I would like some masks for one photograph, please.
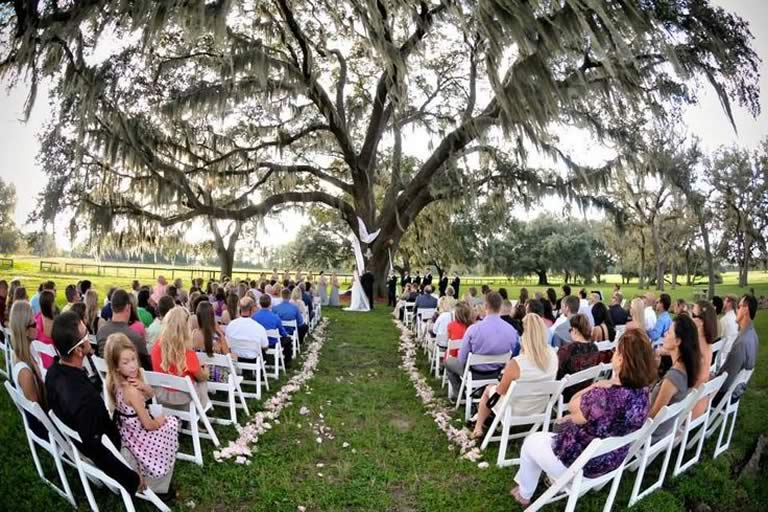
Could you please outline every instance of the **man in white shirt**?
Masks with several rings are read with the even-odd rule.
[[[268,347],[269,343],[266,331],[260,324],[251,318],[255,310],[254,300],[247,296],[239,300],[239,309],[240,317],[231,321],[226,327],[226,337],[231,350],[239,360],[246,362],[255,362],[261,355],[261,350]]]
[[[730,294],[725,296],[723,306],[723,316],[719,319],[720,327],[720,333],[725,342],[721,351],[721,360],[725,360],[732,347],[735,340],[738,335],[739,329],[736,314],[736,309],[738,304],[738,300],[736,296]]]
[[[656,298],[655,294],[651,292],[647,292],[644,296],[645,306],[646,306],[644,311],[645,319],[645,328],[646,332],[651,331],[655,326],[657,319],[655,310],[656,302]]]

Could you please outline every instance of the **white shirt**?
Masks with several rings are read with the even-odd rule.
[[[280,297],[273,297],[275,296],[271,297],[271,307],[277,306],[283,302],[283,299]]]
[[[721,360],[724,361],[730,351],[737,336],[739,330],[735,312],[732,309],[723,315],[720,320],[720,333],[724,341],[723,347],[721,350]]]
[[[656,314],[653,307],[647,305],[644,311],[645,320],[644,325],[646,331],[652,330],[655,326],[657,319]]]
[[[261,356],[261,348],[267,348],[269,343],[266,331],[264,327],[250,317],[240,317],[231,321],[226,327],[225,331],[228,343],[232,352],[239,357],[250,359],[254,359]]]
[[[552,326],[549,328],[550,338],[554,333],[557,327],[568,320],[567,316],[563,314],[559,315],[561,316],[558,316]]]
[[[594,319],[591,311],[591,307],[589,304],[587,299],[580,299],[580,305],[578,313],[584,315],[587,319],[589,323],[590,327],[594,327]]]
[[[443,312],[437,318],[433,325],[433,332],[438,336],[442,334],[447,336],[448,332],[448,325],[452,320],[452,312]]]

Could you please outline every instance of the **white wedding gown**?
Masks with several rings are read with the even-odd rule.
[[[354,272],[351,295],[350,306],[344,309],[347,311],[360,311],[365,312],[370,311],[370,306],[366,295],[358,278],[357,272]]]

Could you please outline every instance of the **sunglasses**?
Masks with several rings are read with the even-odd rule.
[[[85,343],[89,341],[89,335],[86,331],[86,333],[82,339],[68,350],[67,355],[71,354],[76,348]]]

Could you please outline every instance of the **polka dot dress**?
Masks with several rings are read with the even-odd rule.
[[[165,422],[160,429],[149,431],[144,429],[134,409],[127,404],[123,398],[122,390],[118,389],[116,394],[117,402],[117,411],[121,414],[120,421],[120,432],[123,446],[129,449],[138,463],[142,474],[151,479],[159,478],[168,474],[173,468],[178,448],[178,418],[168,415]]]

